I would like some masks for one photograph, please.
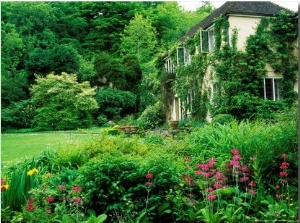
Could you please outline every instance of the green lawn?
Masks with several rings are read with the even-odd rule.
[[[99,131],[90,131],[82,132],[75,131],[77,132],[61,132],[39,133],[25,133],[3,134],[1,136],[1,162],[13,161],[20,158],[31,157],[35,155],[39,154],[45,150],[50,149],[57,150],[66,144],[72,143],[77,143],[89,140],[93,137],[97,137],[98,134],[86,134],[93,132],[99,133]]]

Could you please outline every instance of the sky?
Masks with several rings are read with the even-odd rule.
[[[185,10],[190,11],[194,11],[202,5],[201,1],[178,1],[178,3],[179,5],[184,7]],[[274,0],[272,2],[286,8],[294,11],[298,11],[298,7],[299,1],[278,1]],[[221,5],[225,3],[225,1],[217,1],[211,0],[213,1],[210,1],[215,8],[217,8],[221,6]]]

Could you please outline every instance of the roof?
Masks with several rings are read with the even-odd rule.
[[[248,15],[265,16],[269,16],[278,15],[281,10],[285,10],[289,13],[294,13],[294,12],[269,1],[264,1],[260,2],[254,1],[228,1],[214,11],[199,23],[197,24],[193,27],[183,36],[179,39],[179,43],[184,41],[186,37],[192,37],[200,28],[205,29],[212,25],[215,17],[216,18],[221,15],[228,16],[226,15],[233,14]]]

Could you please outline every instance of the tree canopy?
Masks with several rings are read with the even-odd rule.
[[[158,74],[158,59],[161,53],[165,51],[176,42],[178,38],[212,11],[211,5],[204,5],[201,10],[190,12],[185,11],[175,2],[116,2],[1,2],[1,29],[2,35],[1,42],[2,46],[1,77],[2,110],[9,114],[16,114],[16,109],[25,109],[32,96],[30,92],[31,85],[37,84],[38,78],[46,77],[49,73],[60,76],[61,72],[76,74],[78,83],[88,81],[98,91],[108,87],[118,90],[132,93],[136,99],[134,113],[141,114],[146,107],[155,103],[160,100],[160,80]],[[17,118],[13,121],[10,117],[6,123],[17,123]],[[36,116],[33,123],[37,124]],[[133,112],[130,108],[127,112]]]

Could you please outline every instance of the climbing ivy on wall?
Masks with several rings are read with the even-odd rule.
[[[230,114],[239,120],[243,119],[272,118],[275,111],[279,111],[289,107],[296,101],[297,94],[294,90],[294,85],[296,81],[298,72],[297,69],[298,65],[295,51],[296,45],[298,26],[296,17],[283,11],[278,16],[269,18],[263,18],[258,25],[255,33],[247,38],[245,51],[237,50],[238,30],[232,30],[231,38],[229,43],[228,33],[229,23],[226,17],[220,16],[214,20],[214,28],[215,42],[214,51],[210,54],[205,54],[199,53],[195,55],[196,50],[200,51],[200,30],[191,38],[187,38],[185,42],[185,46],[193,56],[191,64],[186,66],[176,66],[176,73],[173,77],[173,92],[176,88],[176,93],[183,103],[186,109],[192,109],[192,114],[194,118],[204,119],[208,110],[212,116],[219,114]],[[282,100],[278,101],[266,100],[263,97],[263,78],[267,76],[266,64],[270,64],[276,73],[282,74],[281,91]],[[204,87],[207,71],[209,66],[213,66],[213,72],[210,72],[210,80],[214,82],[214,86],[213,93],[209,86]],[[176,46],[170,53],[176,63]],[[189,94],[192,94],[191,107],[187,100]]]

